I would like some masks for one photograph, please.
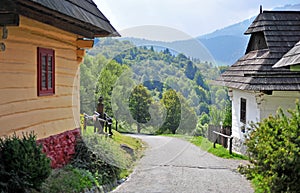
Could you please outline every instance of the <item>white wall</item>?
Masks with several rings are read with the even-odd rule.
[[[272,95],[264,95],[263,98],[260,109],[261,109],[261,112],[260,119],[266,118],[270,115],[272,114],[274,115],[279,107],[281,107],[287,115],[286,110],[289,109],[294,109],[295,107],[295,103],[296,99],[300,99],[300,91],[273,91]]]
[[[241,132],[241,128],[244,124],[240,122],[240,106],[241,98],[247,99],[246,100],[246,121],[247,123],[245,127],[247,128],[251,122],[258,122],[260,119],[260,113],[259,108],[256,102],[256,98],[255,95],[257,94],[252,91],[245,91],[233,89],[232,106],[232,135],[237,138],[242,139],[244,138],[244,133]]]

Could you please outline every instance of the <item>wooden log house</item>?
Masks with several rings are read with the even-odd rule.
[[[83,59],[86,48],[92,48],[94,37],[119,36],[117,32],[92,0],[0,0],[0,7],[0,121],[0,136],[6,136],[15,133],[19,135],[23,132],[34,131],[40,143],[44,144],[44,150],[52,160],[52,167],[59,167],[65,164],[74,150],[75,137],[80,133],[79,92],[80,88],[79,81],[80,77],[79,66]]]
[[[232,126],[233,150],[238,152],[245,153],[244,137],[251,122],[259,122],[271,114],[275,114],[279,106],[284,110],[295,107],[295,101],[300,98],[300,72],[291,70],[288,66],[291,62],[291,57],[293,50],[299,49],[300,33],[300,11],[262,11],[249,27],[245,33],[247,35],[251,35],[245,55],[242,57],[220,76],[217,83],[229,88],[229,95],[232,101]]]

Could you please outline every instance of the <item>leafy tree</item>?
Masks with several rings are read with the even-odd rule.
[[[177,95],[176,91],[172,89],[168,89],[163,95],[162,102],[163,103],[167,113],[166,114],[166,118],[164,123],[161,128],[161,131],[164,132],[167,130],[168,130],[173,134],[175,134],[177,129],[179,126],[181,118],[181,104],[178,96]]]
[[[217,105],[211,105],[209,109],[210,123],[210,124],[215,125],[220,125],[221,121],[222,123],[224,119],[224,112],[220,110],[215,106]]]
[[[198,85],[202,87],[203,89],[208,90],[208,87],[204,80],[203,76],[200,71],[197,71],[194,78],[197,84]]]
[[[281,109],[278,110],[276,115],[265,119],[253,127],[254,130],[249,134],[246,144],[250,157],[250,161],[253,166],[246,169],[247,176],[255,182],[257,191],[264,192],[300,192],[300,153],[300,106],[299,101],[297,101],[295,110],[288,110],[290,116],[286,116]]]
[[[195,76],[196,70],[197,70],[191,61],[188,61],[187,66],[186,64],[185,74],[189,79],[193,80]]]
[[[232,125],[232,106],[231,101],[228,101],[226,106],[225,108],[224,119],[223,123],[223,127],[231,127]]]
[[[152,102],[150,93],[144,86],[140,84],[134,88],[129,99],[129,108],[134,120],[138,121],[137,122],[137,132],[140,133],[141,129],[141,123],[147,123],[151,118],[149,111],[149,109],[151,102]]]
[[[199,119],[199,123],[202,125],[208,124],[210,120],[209,116],[205,113],[203,113]]]
[[[128,68],[127,66],[123,66],[116,62],[116,61],[113,60],[109,62],[102,70],[99,77],[97,86],[96,91],[96,99],[100,97],[101,95],[104,99],[104,102],[105,112],[109,114],[110,115],[112,115],[112,110],[111,101],[112,91],[117,80],[124,70]]]

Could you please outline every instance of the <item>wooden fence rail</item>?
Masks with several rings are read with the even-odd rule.
[[[232,143],[232,139],[231,134],[232,134],[231,129],[231,127],[224,127],[212,125],[209,125],[208,130],[208,136],[207,136],[209,140],[215,144],[216,143],[220,144],[221,145],[225,148],[228,148],[228,140],[229,142],[229,149],[231,154]]]

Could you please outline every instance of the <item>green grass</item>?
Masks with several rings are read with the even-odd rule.
[[[142,149],[143,145],[142,141],[139,139],[128,136],[123,135],[117,131],[113,130],[112,129],[113,135],[112,137],[113,141],[114,141],[119,144],[124,144],[131,148],[135,151],[138,151]],[[94,127],[92,126],[87,126],[87,128],[85,132],[88,134],[92,134],[94,131]]]
[[[248,160],[248,158],[247,156],[235,153],[229,154],[229,150],[218,144],[216,144],[216,148],[213,148],[213,143],[208,140],[208,139],[201,136],[195,137],[196,136],[191,136],[176,134],[163,134],[163,136],[175,137],[186,140],[199,147],[203,150],[208,152],[218,157],[224,158],[227,159],[233,159],[244,160]]]

